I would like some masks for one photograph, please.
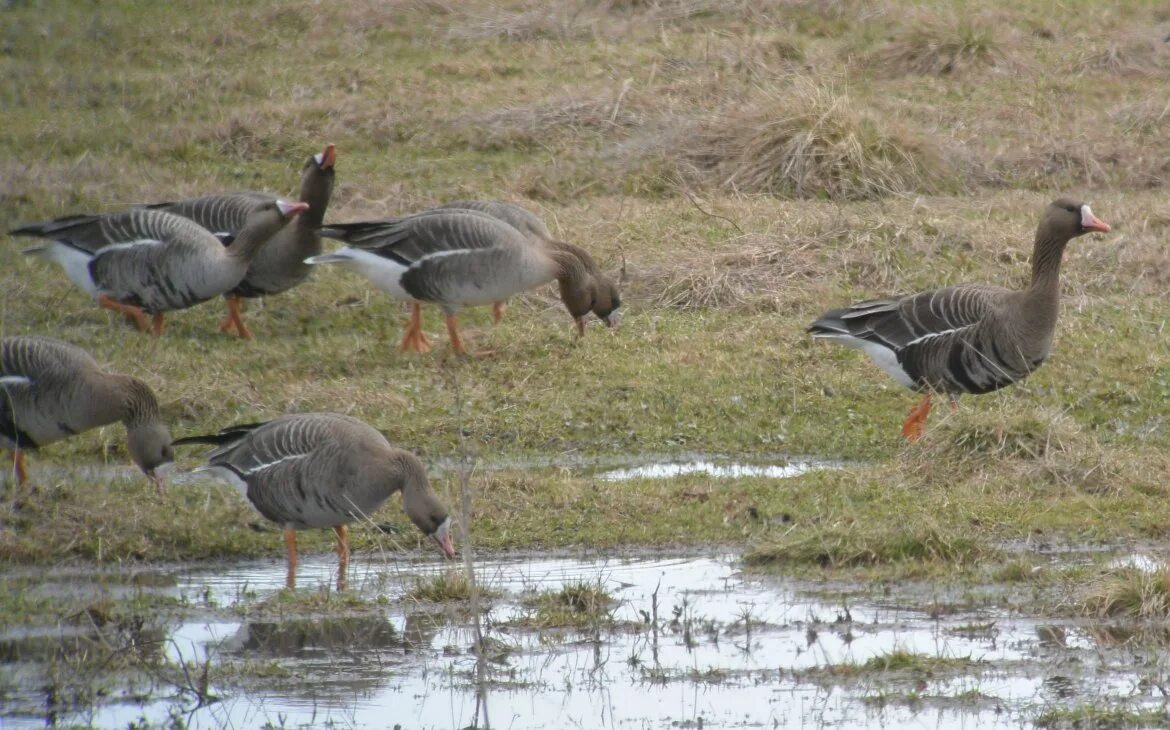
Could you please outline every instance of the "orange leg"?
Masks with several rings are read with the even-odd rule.
[[[909,441],[914,442],[918,440],[923,436],[925,424],[931,409],[931,394],[927,393],[921,402],[913,408],[904,423],[902,429],[902,435]]]
[[[102,294],[97,296],[97,302],[101,307],[121,313],[134,321],[136,328],[141,332],[147,332],[150,328],[145,315],[142,309],[134,306],[124,304],[115,300],[107,295]]]
[[[28,476],[23,452],[18,447],[12,451],[12,460],[18,487],[26,483]]]
[[[161,313],[155,313],[152,318],[153,328],[153,333],[156,337],[160,337],[162,335],[164,326],[164,315]]]
[[[957,413],[959,409],[959,396],[952,393],[949,397],[950,410],[952,414]]]
[[[296,543],[296,533],[294,529],[290,528],[285,528],[284,535],[287,551],[287,566],[286,587],[291,590],[295,589],[296,585],[297,552]]]
[[[347,590],[347,576],[349,559],[350,553],[348,543],[348,526],[343,524],[334,527],[338,542],[339,571],[338,575],[337,588],[338,592]]]
[[[431,349],[430,344],[422,330],[421,315],[421,304],[414,302],[412,306],[411,317],[404,332],[400,347],[401,351],[408,352],[427,352]]]
[[[233,328],[239,336],[244,339],[251,339],[252,335],[242,319],[243,306],[241,297],[229,295],[226,299],[229,313],[225,320],[221,322],[220,328],[223,332]],[[225,321],[229,323],[228,327],[223,326]]]
[[[454,314],[448,314],[446,317],[446,324],[450,340],[454,349],[458,354],[465,355],[469,355],[462,342],[457,330],[457,320]]]
[[[507,307],[507,303],[503,301],[493,303],[492,311],[493,319],[493,323],[498,325],[503,319]]]

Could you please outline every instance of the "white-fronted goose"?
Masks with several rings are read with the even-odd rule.
[[[519,205],[503,201],[457,200],[436,206],[433,210],[443,210],[460,209],[477,211],[502,220],[518,230],[534,243],[540,244],[554,240],[543,220],[535,214]],[[493,302],[493,321],[497,324],[502,320],[506,305],[506,301]]]
[[[356,418],[332,413],[286,415],[268,422],[234,426],[213,434],[176,439],[175,445],[201,443],[217,446],[208,455],[209,465],[200,468],[232,482],[264,517],[283,527],[288,554],[287,587],[295,587],[297,529],[332,527],[337,535],[340,568],[338,586],[344,588],[348,562],[348,523],[373,514],[394,492],[402,491],[404,512],[417,527],[435,541],[446,558],[455,556],[448,511],[431,489],[423,463],[411,453],[391,446],[378,431]]]
[[[429,348],[422,333],[420,302],[432,302],[445,309],[448,334],[457,353],[467,353],[457,333],[456,311],[463,306],[491,304],[554,280],[558,281],[561,298],[583,334],[585,319],[591,310],[611,327],[619,320],[620,295],[610,281],[601,276],[590,254],[571,244],[553,241],[534,246],[520,231],[498,219],[473,210],[433,210],[397,219],[326,226],[321,234],[350,244],[336,252],[308,259],[311,264],[337,263],[361,273],[384,291],[397,298],[414,302],[411,318],[402,342],[402,350],[424,351]]]
[[[1031,285],[1019,291],[991,285],[962,284],[902,297],[866,301],[826,312],[807,329],[814,337],[830,339],[861,350],[903,386],[926,394],[903,424],[902,434],[912,441],[921,437],[931,405],[931,394],[948,394],[953,408],[960,393],[980,394],[997,390],[1025,378],[1043,363],[1051,349],[1059,306],[1059,273],[1065,247],[1072,238],[1094,231],[1109,232],[1110,226],[1094,216],[1087,205],[1060,198],[1047,207],[1034,238]]]
[[[0,339],[0,445],[12,452],[17,483],[26,482],[27,474],[23,453],[93,428],[120,421],[125,425],[129,452],[134,462],[154,483],[161,494],[165,484],[165,468],[174,461],[170,433],[161,420],[157,399],[149,387],[137,378],[104,371],[90,355],[79,347],[52,338],[32,336],[13,336]]]
[[[319,153],[310,156],[303,166],[300,184],[299,200],[309,205],[308,209],[287,223],[266,242],[254,256],[242,281],[225,295],[229,313],[220,323],[221,332],[235,330],[240,337],[250,338],[251,334],[241,318],[242,300],[280,294],[302,283],[312,270],[303,259],[322,253],[320,230],[332,192],[335,174],[336,148],[330,143]],[[204,196],[180,201],[153,204],[146,207],[174,213],[193,220],[214,233],[227,244],[233,240],[244,226],[249,216],[259,209],[276,201],[276,196],[251,191]]]
[[[227,248],[210,231],[189,219],[160,210],[139,209],[113,214],[72,216],[18,228],[9,233],[53,239],[47,244],[26,249],[22,253],[38,255],[60,264],[76,285],[94,297],[99,305],[131,316],[141,332],[149,329],[144,313],[153,314],[154,333],[161,336],[164,312],[190,307],[231,290],[242,280],[258,250],[291,218],[307,208],[306,204],[278,200],[261,207],[250,215],[247,223]]]

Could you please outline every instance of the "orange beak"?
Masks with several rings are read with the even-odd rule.
[[[336,149],[334,144],[327,144],[322,153],[322,161],[320,164],[320,169],[328,169],[333,167],[336,159]]]

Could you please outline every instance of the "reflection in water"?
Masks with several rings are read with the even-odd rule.
[[[760,464],[724,463],[708,460],[694,460],[681,462],[654,463],[602,472],[597,477],[609,481],[620,481],[636,479],[652,479],[671,478],[701,473],[720,478],[762,477],[779,479],[799,476],[810,471],[829,468],[839,468],[839,465],[828,462],[811,460],[805,461],[795,461],[783,464]]]
[[[234,635],[219,645],[220,650],[238,654],[256,654],[266,657],[293,657],[332,652],[347,653],[355,651],[364,652],[403,647],[403,642],[392,624],[384,617],[355,616],[338,618],[300,619],[266,622],[249,622],[242,625]]]
[[[492,722],[508,728],[843,727],[869,725],[981,728],[1018,727],[1051,706],[1075,706],[1089,701],[1143,703],[1147,698],[1123,635],[1073,620],[1032,619],[1001,607],[1003,594],[992,591],[985,600],[972,600],[972,588],[902,587],[873,600],[869,585],[819,595],[792,581],[743,575],[731,558],[592,559],[509,557],[479,561],[478,577],[497,594],[486,613],[484,666],[492,693]],[[225,700],[204,706],[183,705],[184,721],[191,728],[287,726],[450,728],[474,725],[477,715],[475,634],[465,610],[451,606],[427,614],[402,596],[421,579],[447,569],[435,561],[381,563],[365,555],[359,568],[379,579],[359,582],[353,614],[240,620],[230,605],[262,602],[283,586],[283,565],[276,560],[173,571],[175,587],[164,579],[157,590],[178,597],[198,596],[206,616],[145,638],[165,646],[165,659],[173,666],[196,667],[209,660],[222,685],[214,688]],[[613,596],[612,626],[531,628],[535,610],[524,598],[584,582]],[[173,693],[157,692],[144,703],[114,702],[61,718],[62,722],[124,727],[140,720],[165,724],[175,708]],[[924,676],[866,674],[858,666],[895,652],[987,662],[968,672],[940,670]],[[43,725],[43,696],[16,696],[0,710],[5,730]],[[53,658],[0,629],[4,663],[9,666],[37,666]],[[305,556],[301,576],[328,584],[333,555]],[[939,616],[921,608],[940,602],[955,608]]]

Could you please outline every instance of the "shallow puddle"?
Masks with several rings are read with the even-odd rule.
[[[862,726],[1017,727],[1050,708],[1125,702],[1129,708],[1161,705],[1145,675],[1163,670],[1157,645],[1143,651],[1130,630],[1018,615],[1004,589],[882,588],[797,582],[742,573],[731,556],[621,559],[496,557],[476,562],[479,581],[495,593],[484,612],[486,708],[493,726],[511,728],[617,728]],[[3,728],[41,727],[48,721],[125,727],[141,720],[168,727],[176,717],[191,727],[350,727],[463,728],[477,721],[475,634],[465,607],[420,603],[406,597],[411,587],[455,568],[432,562],[387,561],[356,555],[350,578],[364,604],[309,617],[279,607],[248,617],[283,586],[284,568],[279,561],[252,561],[223,566],[159,568],[129,576],[81,570],[43,575],[28,590],[42,596],[133,589],[177,599],[183,611],[135,626],[134,641],[156,647],[175,672],[167,682],[137,673],[84,703],[46,717],[43,678],[88,639],[81,629],[49,627],[0,630]],[[577,628],[534,628],[533,596],[582,583],[602,589],[617,600],[605,618]],[[307,557],[300,563],[300,593],[311,595],[333,583],[333,556]],[[209,691],[221,699],[203,706],[179,689],[209,661]]]

